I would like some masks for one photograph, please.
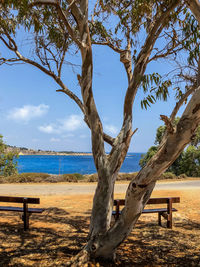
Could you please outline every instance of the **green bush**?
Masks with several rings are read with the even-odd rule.
[[[49,174],[43,173],[20,173],[22,174],[17,174],[5,177],[4,176],[0,176],[0,183],[30,183],[28,182],[37,183],[44,182],[46,178],[50,176]]]
[[[188,177],[184,172],[182,175],[181,173],[178,177],[178,179],[187,178]]]
[[[97,182],[98,181],[98,177],[97,174],[92,174],[90,175],[86,175],[84,176],[87,183],[88,182]]]
[[[119,181],[130,181],[136,177],[138,173],[139,172],[136,172],[132,173],[119,173],[117,179]]]
[[[166,179],[177,179],[177,176],[171,172],[166,172],[162,174],[159,178],[159,180]]]
[[[61,182],[78,182],[78,181],[83,179],[83,175],[76,173],[72,174],[65,174],[61,175]]]
[[[18,156],[18,152],[16,151],[11,152],[7,151],[7,146],[4,144],[2,135],[0,135],[0,175],[3,176],[8,176],[17,174],[17,163],[16,159]]]

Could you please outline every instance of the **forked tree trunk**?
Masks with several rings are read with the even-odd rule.
[[[125,206],[119,219],[110,228],[106,230],[108,228],[110,220],[105,223],[98,214],[99,210],[101,215],[104,214],[111,216],[112,203],[108,206],[106,212],[105,210],[101,212],[101,209],[105,209],[100,202],[94,206],[93,216],[97,216],[97,220],[91,220],[91,225],[92,233],[95,232],[95,234],[91,234],[88,242],[81,253],[81,259],[78,255],[79,264],[85,260],[87,261],[90,257],[108,259],[115,259],[115,252],[118,246],[127,238],[141,214],[144,207],[150,197],[155,185],[157,179],[176,159],[193,137],[200,122],[200,89],[198,88],[192,97],[185,110],[176,128],[173,133],[168,133],[162,143],[157,153],[139,173],[135,179],[131,181],[127,190],[126,195]],[[96,194],[102,194],[101,183],[97,186]],[[114,179],[111,184],[114,185]],[[107,197],[106,191],[104,197]],[[104,201],[103,196],[101,201]],[[76,266],[75,261],[73,266]]]

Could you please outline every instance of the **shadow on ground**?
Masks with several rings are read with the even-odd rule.
[[[48,208],[43,215],[32,215],[30,219],[30,231],[23,232],[23,224],[18,214],[12,213],[0,213],[0,260],[1,266],[46,266],[65,266],[66,263],[72,256],[77,254],[86,242],[89,224],[89,212],[82,213],[82,216],[67,212],[63,209],[53,208]],[[138,223],[128,239],[121,245],[117,251],[117,259],[115,264],[103,262],[99,266],[195,266],[200,266],[200,257],[199,253],[200,249],[200,224],[190,220],[179,218],[175,220],[175,227],[171,230],[164,227],[159,227],[154,217],[148,216],[148,218],[141,219]]]

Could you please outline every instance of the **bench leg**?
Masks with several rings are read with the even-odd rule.
[[[172,213],[170,214],[168,214],[167,223],[167,228],[172,229]]]
[[[168,214],[167,219],[167,228],[173,229],[172,228],[172,199],[169,199],[169,201],[167,207],[167,216]]]
[[[23,215],[24,227],[25,232],[28,228],[29,230],[29,216],[28,209],[28,205],[25,201],[23,204],[24,213],[23,211]]]
[[[161,226],[162,226],[161,221],[161,215],[162,215],[159,211],[158,213],[158,225]]]

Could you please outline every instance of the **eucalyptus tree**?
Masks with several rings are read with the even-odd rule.
[[[113,259],[117,248],[131,232],[151,194],[157,179],[173,162],[190,141],[200,121],[200,91],[197,86],[182,89],[178,86],[179,98],[170,117],[162,115],[161,119],[166,123],[166,130],[157,152],[148,163],[129,184],[126,194],[125,206],[119,219],[111,226],[111,220],[114,192],[114,184],[121,166],[126,156],[134,132],[132,108],[139,88],[143,89],[146,95],[141,104],[144,108],[160,99],[166,100],[172,84],[171,80],[162,78],[158,73],[146,73],[147,65],[159,59],[164,59],[170,56],[174,57],[183,50],[187,51],[188,45],[184,45],[191,29],[186,30],[188,14],[186,6],[179,0],[165,0],[161,1],[149,0],[98,0],[90,6],[86,0],[2,0],[0,8],[0,39],[9,51],[8,56],[1,57],[1,64],[13,64],[23,62],[34,66],[53,79],[59,87],[57,91],[62,92],[68,96],[77,104],[84,115],[84,119],[91,131],[92,149],[94,160],[98,175],[98,182],[94,197],[87,243],[74,260],[74,265],[83,263],[91,257],[96,258]],[[120,61],[124,66],[128,84],[124,100],[123,119],[121,129],[115,138],[104,132],[104,128],[95,103],[93,92],[93,46],[106,46],[119,55]],[[76,75],[81,91],[81,98],[72,91],[64,81],[62,69],[66,61],[66,55],[74,50],[80,52],[81,64],[81,72]],[[17,32],[21,30],[28,32],[34,37],[32,54],[28,55],[19,49]],[[176,127],[172,123],[180,107],[190,95],[191,97]],[[105,142],[112,146],[109,155],[105,151]],[[87,11],[93,7],[91,14]]]

